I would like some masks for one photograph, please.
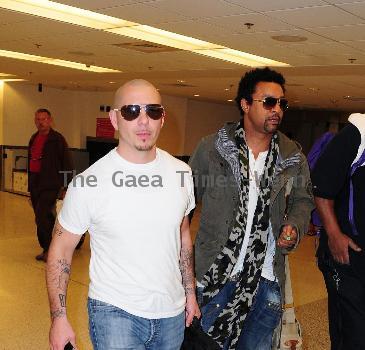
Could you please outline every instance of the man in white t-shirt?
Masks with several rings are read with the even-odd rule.
[[[50,347],[55,350],[62,349],[69,342],[76,348],[75,334],[66,316],[66,296],[73,252],[83,233],[89,230],[91,242],[90,278],[88,305],[90,336],[95,349],[126,349],[179,350],[182,343],[185,325],[189,327],[194,316],[201,317],[195,294],[195,282],[193,270],[193,251],[189,228],[188,215],[195,205],[191,172],[188,166],[155,146],[164,121],[165,114],[160,95],[153,85],[143,80],[132,80],[117,90],[110,119],[119,136],[118,146],[74,179],[69,186],[62,209],[55,226],[47,264],[47,281],[52,323],[50,331]]]

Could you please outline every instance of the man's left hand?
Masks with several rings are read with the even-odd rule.
[[[296,229],[290,225],[284,225],[282,228],[280,235],[278,239],[277,244],[280,248],[289,248],[296,244],[297,240],[298,234]]]
[[[197,302],[195,294],[192,294],[187,296],[187,300],[186,304],[185,313],[186,327],[189,327],[191,324],[194,317],[200,318],[201,317],[201,313]]]

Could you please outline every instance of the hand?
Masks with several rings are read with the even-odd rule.
[[[360,253],[361,248],[354,243],[353,240],[346,235],[342,233],[337,233],[339,234],[329,236],[328,241],[328,245],[331,253],[335,261],[341,264],[349,264],[349,247],[355,251]]]
[[[309,226],[307,234],[309,236],[316,236],[320,228],[320,226],[312,225],[314,224],[310,223]]]
[[[58,199],[63,200],[66,194],[67,190],[68,189],[61,189],[58,196]]]
[[[187,296],[187,300],[186,304],[185,313],[186,327],[189,327],[191,324],[194,317],[200,318],[201,317],[201,313],[197,302],[195,294],[192,294]]]
[[[277,244],[280,248],[289,248],[294,245],[296,244],[297,240],[298,234],[296,229],[290,225],[284,225],[282,228],[280,235],[278,239]]]
[[[71,343],[73,347],[77,350],[76,343],[76,337],[74,332],[71,326],[66,317],[61,317],[63,318],[58,318],[53,320],[51,326],[49,336],[50,350],[64,350],[65,345],[69,342]]]

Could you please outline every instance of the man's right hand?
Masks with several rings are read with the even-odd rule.
[[[74,332],[71,326],[66,317],[58,318],[53,320],[51,326],[49,336],[50,350],[64,350],[65,345],[69,342],[73,345],[74,349],[76,349],[76,337]]]
[[[328,245],[331,253],[335,261],[341,264],[349,264],[349,248],[350,248],[357,252],[361,251],[360,247],[356,245],[352,239],[346,235],[342,233],[338,233],[335,235],[329,235],[328,241]]]

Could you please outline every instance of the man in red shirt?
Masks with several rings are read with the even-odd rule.
[[[34,121],[38,130],[31,138],[29,142],[28,155],[28,189],[30,192],[37,228],[37,233],[39,244],[43,250],[42,253],[36,256],[36,260],[47,261],[48,249],[51,241],[53,228],[55,220],[54,209],[57,198],[62,195],[63,190],[67,185],[64,180],[64,172],[72,169],[71,160],[66,141],[61,134],[51,128],[52,120],[50,111],[44,108],[36,110]]]

